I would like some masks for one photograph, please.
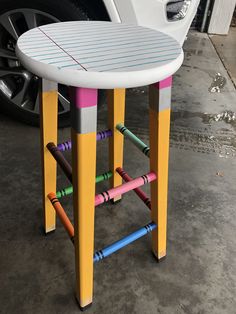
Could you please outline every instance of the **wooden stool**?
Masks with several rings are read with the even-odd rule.
[[[93,267],[95,263],[146,234],[152,231],[152,249],[158,261],[166,256],[167,205],[170,109],[172,76],[182,64],[183,54],[181,47],[174,39],[167,35],[150,29],[132,25],[102,22],[77,21],[52,24],[32,29],[21,36],[17,43],[16,51],[21,63],[29,70],[42,78],[41,125],[41,135],[45,225],[46,234],[55,229],[55,211],[56,211],[75,246],[76,276],[76,296],[82,310],[92,303],[93,285]],[[151,222],[147,225],[105,248],[94,253],[94,213],[95,207],[109,200],[120,201],[122,193],[133,190],[151,210]],[[125,98],[125,88],[135,87],[149,85],[150,121],[150,148],[146,145],[124,126]],[[57,145],[57,83],[71,86],[71,141]],[[123,141],[124,135],[150,159],[150,172],[132,180],[122,168],[123,158]],[[97,133],[97,89],[108,89],[108,109],[109,121],[108,130]],[[109,137],[109,161],[110,168],[108,172],[95,178],[96,168],[96,141]],[[57,199],[73,191],[74,227]],[[56,193],[56,161],[73,185]],[[110,178],[110,189],[95,196],[95,183]],[[151,202],[139,187],[151,181]],[[61,152],[72,148],[72,168]],[[122,177],[126,183],[122,185]]]

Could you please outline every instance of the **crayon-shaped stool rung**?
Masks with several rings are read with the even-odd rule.
[[[68,186],[70,187],[67,187],[58,191],[57,192],[56,194],[57,198],[61,198],[61,197],[69,195],[73,193],[73,186]],[[96,176],[95,182],[98,183],[102,182],[103,181],[107,180],[112,177],[112,172],[110,171],[108,172],[106,172],[100,175]]]
[[[124,247],[128,245],[147,234],[156,229],[157,225],[153,222],[152,222],[130,234],[115,242],[101,250],[95,252],[93,260],[94,262],[95,263],[105,258]],[[55,193],[52,192],[48,194],[48,197],[52,204],[57,214],[73,244],[74,244],[74,228],[64,209],[63,208],[55,194]]]
[[[61,151],[67,151],[72,149],[72,144],[70,140],[66,141],[62,143],[59,143],[57,146],[58,150]]]
[[[96,137],[97,141],[103,140],[112,136],[112,131],[108,129],[109,130],[105,130],[103,131],[97,132],[97,136]]]
[[[96,138],[98,142],[99,141],[100,141],[112,136],[112,131],[110,130],[105,130],[103,131],[97,132]],[[58,150],[60,151],[64,151],[71,150],[72,146],[70,139],[69,141],[66,141],[57,145]]]
[[[155,180],[156,180],[156,174],[153,172],[151,172],[147,174],[139,177],[129,182],[127,182],[121,185],[106,191],[95,196],[95,206],[97,206],[112,199],[118,195],[121,195],[127,192],[139,187],[143,185],[151,182]]]
[[[57,214],[64,227],[68,234],[73,244],[74,242],[74,228],[64,209],[63,208],[55,194],[55,193],[52,192],[48,194],[48,199],[49,199]]]
[[[143,201],[148,208],[151,209],[151,202],[147,195],[139,188],[135,188],[133,191],[137,194],[139,198]],[[119,167],[119,168],[116,169],[117,173],[125,180],[123,181],[129,182],[133,180],[123,169]]]
[[[46,146],[49,151],[55,159],[63,171],[64,173],[71,183],[72,183],[72,168],[71,166],[65,158],[61,152],[54,143],[51,142],[46,145]]]
[[[154,222],[151,222],[143,227],[123,238],[117,241],[101,250],[97,251],[94,255],[94,262],[97,262],[105,258],[113,253],[117,251],[147,234],[154,230],[157,226]]]
[[[139,150],[147,156],[149,157],[150,153],[150,148],[142,141],[128,129],[122,124],[121,123],[116,126],[117,130],[118,130],[132,142]]]

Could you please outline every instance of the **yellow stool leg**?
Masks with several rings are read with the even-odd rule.
[[[45,146],[50,142],[57,143],[57,131],[58,109],[58,101],[57,84],[43,79],[42,82],[42,89],[40,103],[40,120],[41,142],[42,173],[43,187],[43,196],[44,218],[44,226],[46,234],[47,233],[56,229],[56,216],[55,211],[52,205],[47,196],[51,192],[56,192],[56,171],[57,167],[56,162]]]
[[[76,297],[82,310],[92,303],[93,287],[93,266],[94,244],[94,220],[95,208],[94,204],[95,192],[96,158],[96,135],[97,113],[97,90],[81,88],[72,88],[72,102],[71,106],[72,120],[72,129],[71,133],[72,145],[73,195],[74,217],[75,238],[74,236],[75,249],[76,285]]]
[[[116,171],[116,167],[123,167],[123,154],[124,136],[116,129],[116,125],[120,123],[124,124],[125,112],[125,89],[117,89],[113,90],[108,90],[108,126],[111,131],[112,129],[113,136],[109,138],[109,169],[113,175],[110,179],[110,187],[113,188],[117,186],[122,184],[122,179],[120,175]],[[121,198],[121,194],[113,199],[113,202],[118,202]]]
[[[150,135],[150,170],[155,172],[157,175],[157,181],[151,182],[151,211],[152,221],[157,224],[157,229],[152,234],[152,244],[153,252],[157,259],[159,260],[166,256],[167,225],[167,205],[168,183],[169,144],[170,122],[171,85],[172,83],[172,77],[152,85],[149,88]]]

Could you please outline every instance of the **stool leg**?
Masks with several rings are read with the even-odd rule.
[[[150,170],[157,173],[157,180],[151,183],[151,210],[152,221],[157,224],[157,229],[152,234],[152,247],[154,255],[160,260],[166,256],[167,221],[167,205],[168,183],[168,173],[169,151],[170,116],[171,92],[172,79],[170,76],[169,78],[158,83],[154,84],[149,87],[149,102],[150,136]]]
[[[110,179],[110,187],[113,188],[117,186],[122,184],[122,179],[120,175],[115,171],[119,167],[123,168],[123,152],[124,136],[116,129],[116,125],[120,123],[124,124],[125,112],[125,89],[117,89],[113,90],[108,90],[108,127],[112,130],[113,136],[109,138],[109,169],[113,175]],[[121,194],[113,199],[114,203],[121,200]]]
[[[71,111],[72,129],[71,133],[72,145],[72,164],[73,196],[74,216],[75,238],[74,236],[75,250],[76,284],[76,297],[82,310],[92,303],[93,285],[93,265],[94,243],[94,221],[95,207],[94,203],[95,191],[96,157],[97,101],[97,90],[93,89],[77,88],[72,88],[72,98]]]
[[[47,196],[51,192],[56,192],[56,175],[57,165],[55,160],[50,153],[46,147],[49,142],[57,143],[57,131],[58,109],[58,101],[57,84],[43,79],[42,82],[42,90],[40,100],[40,123],[41,145],[42,170],[43,190],[44,223],[45,232],[47,233],[56,229],[56,216],[55,211],[52,205]]]

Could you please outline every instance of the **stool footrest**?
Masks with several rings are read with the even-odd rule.
[[[116,126],[117,130],[118,130],[132,142],[139,150],[147,156],[149,157],[150,153],[150,148],[142,141],[127,128],[122,124],[119,124]]]
[[[155,180],[156,180],[156,174],[153,172],[151,172],[147,174],[134,179],[132,181],[128,182],[99,194],[95,196],[95,206],[97,206],[112,199],[117,196],[125,193],[139,187],[143,185],[151,182]]]
[[[69,195],[73,193],[73,186],[68,186],[70,187],[67,187],[58,191],[57,190],[56,196],[57,198],[61,198],[61,197]],[[106,172],[100,175],[96,176],[95,182],[98,183],[102,182],[103,181],[107,180],[112,177],[112,172],[110,171],[108,172]]]
[[[98,132],[97,131],[97,135],[96,137],[97,141],[103,140],[107,138],[112,136],[112,131],[110,130],[106,130]],[[58,150],[60,151],[64,151],[71,150],[72,146],[72,144],[70,140],[68,141],[66,141],[57,145]]]
[[[123,238],[117,241],[101,250],[97,251],[94,255],[94,262],[97,262],[103,259],[108,256],[124,247],[140,238],[145,235],[154,230],[157,226],[154,222],[151,222],[143,227]]]
[[[55,159],[71,183],[72,183],[72,168],[71,166],[65,158],[61,152],[54,143],[51,142],[46,145],[46,146],[49,151]]]
[[[136,188],[133,190],[144,203],[150,210],[151,208],[151,202],[147,195],[139,188]],[[116,169],[116,170],[120,176],[125,180],[123,181],[129,182],[133,180],[123,169],[119,167],[119,168]]]
[[[49,199],[57,214],[64,227],[68,234],[73,244],[74,242],[74,228],[71,222],[61,204],[56,196],[56,194],[52,192],[48,194],[48,199]]]
[[[150,223],[130,234],[115,242],[101,250],[95,252],[93,260],[94,262],[95,263],[107,257],[113,253],[128,245],[133,242],[154,230],[157,226],[154,222],[150,222]],[[48,198],[53,206],[57,214],[65,229],[73,244],[74,244],[74,228],[71,222],[62,206],[57,197],[55,193],[52,192],[48,194]]]

